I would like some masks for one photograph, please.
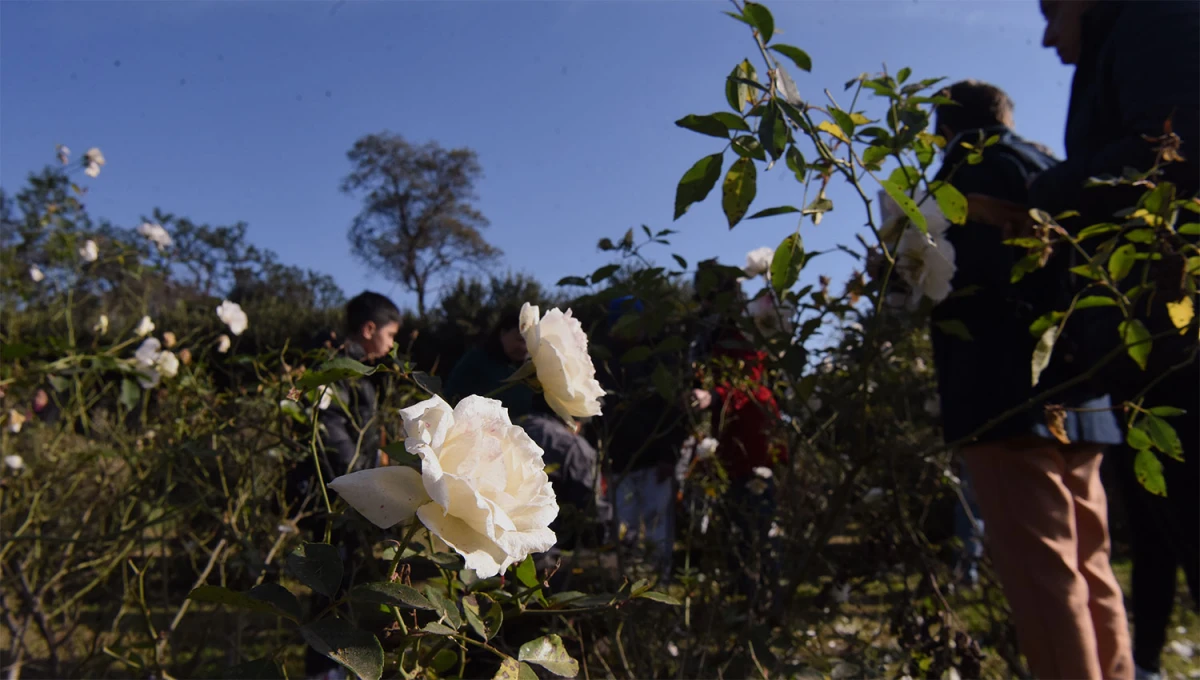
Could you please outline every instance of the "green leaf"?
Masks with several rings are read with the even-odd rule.
[[[731,145],[733,149],[740,157],[756,159],[762,161],[766,161],[766,153],[759,141],[753,137],[747,135],[743,135],[734,139]]]
[[[280,671],[277,663],[270,659],[259,659],[242,663],[224,670],[220,676],[225,680],[283,680],[284,676]]]
[[[364,680],[379,680],[383,672],[384,654],[378,639],[370,633],[356,628],[344,620],[335,618],[327,618],[302,627],[300,631],[306,642],[316,651],[347,668]]]
[[[1037,385],[1043,372],[1050,362],[1053,350],[1059,334],[1059,327],[1055,325],[1048,328],[1041,335],[1033,352],[1031,360],[1031,369],[1032,385]]]
[[[961,225],[966,223],[968,210],[967,201],[964,195],[948,182],[936,182],[933,191],[934,197],[941,211],[952,224]]]
[[[427,598],[414,588],[399,583],[383,582],[375,582],[355,586],[350,593],[351,599],[355,601],[409,609],[417,609],[433,611],[437,609]]]
[[[799,209],[792,206],[778,206],[760,211],[745,219],[756,219],[784,214],[797,213],[801,212]]]
[[[882,161],[888,157],[891,153],[891,149],[881,146],[870,146],[862,153],[862,161],[864,165],[875,167],[881,167]]]
[[[438,588],[431,584],[427,584],[424,589],[424,594],[439,615],[440,620],[456,630],[462,628],[463,622],[461,613],[457,604]]]
[[[719,153],[702,158],[698,161],[684,174],[677,187],[676,194],[674,219],[681,217],[691,205],[704,200],[711,191],[720,177],[722,165],[723,155]]]
[[[719,121],[730,131],[744,131],[749,132],[751,128],[739,115],[723,111],[710,114],[711,117]]]
[[[665,593],[652,591],[648,591],[636,596],[640,599],[647,599],[672,606],[681,606],[682,603],[677,599]]]
[[[700,116],[692,114],[680,119],[675,122],[677,126],[710,136],[728,139],[729,131],[725,124],[714,116]]]
[[[756,81],[758,75],[752,64],[748,60],[744,60],[732,70],[726,82],[726,100],[734,111],[742,112],[747,104],[752,101],[751,86],[742,81]]]
[[[833,210],[833,204],[830,199],[823,197],[818,197],[801,211],[803,215],[819,215]]]
[[[843,142],[849,143],[849,139],[841,127],[832,121],[826,120],[820,122],[817,127],[818,130],[825,132],[833,136]]]
[[[805,160],[801,152],[794,146],[790,146],[787,151],[786,156],[786,162],[788,167],[794,174],[798,181],[804,183],[804,177],[807,167]]]
[[[924,233],[928,233],[928,227],[925,218],[921,213],[918,207],[908,195],[890,178],[881,181],[881,185],[887,194],[897,203],[900,208],[909,219],[911,223]]]
[[[1180,235],[1195,236],[1200,236],[1200,223],[1193,222],[1180,225],[1177,231]]]
[[[302,618],[302,612],[299,601],[288,589],[277,583],[264,583],[252,588],[247,594],[252,598],[271,605],[286,618],[298,621]]]
[[[804,255],[803,242],[799,233],[794,233],[785,238],[776,249],[773,256],[770,269],[770,278],[772,287],[778,295],[791,288],[796,282],[804,262]]]
[[[765,108],[759,123],[758,134],[759,139],[766,152],[774,159],[778,159],[783,151],[783,146],[786,142],[786,130],[781,141],[777,128],[783,124],[779,117],[777,108],[769,102]]]
[[[1058,324],[1066,314],[1060,311],[1051,311],[1041,316],[1030,325],[1029,330],[1030,334],[1036,338],[1040,338],[1049,328]]]
[[[500,668],[497,673],[493,676],[493,680],[538,680],[538,676],[534,670],[526,664],[511,658],[505,658],[502,662]]]
[[[651,376],[651,380],[656,390],[661,397],[669,403],[673,401],[679,390],[676,381],[664,364],[658,362]]]
[[[730,168],[725,178],[723,186],[722,206],[731,230],[743,218],[756,194],[756,167],[751,159],[739,158]]]
[[[141,389],[135,381],[128,379],[123,379],[119,399],[119,403],[126,411],[130,411],[134,409],[140,401],[141,393]]]
[[[1140,422],[1138,425],[1129,429],[1126,434],[1126,441],[1130,447],[1136,450],[1149,449],[1153,446],[1153,442],[1146,430],[1142,428]]]
[[[377,369],[373,367],[369,367],[355,360],[345,357],[339,357],[324,363],[315,370],[308,372],[298,380],[296,384],[299,389],[304,390],[337,382],[352,377],[368,376],[374,373]]]
[[[555,285],[558,286],[576,286],[585,287],[590,285],[586,278],[575,276],[568,276],[559,280]]]
[[[638,345],[625,352],[620,359],[620,363],[627,364],[638,363],[646,360],[651,356],[652,352],[650,347],[643,345]]]
[[[808,54],[799,48],[790,45],[782,44],[771,45],[772,50],[781,54],[789,59],[800,69],[807,72],[811,72],[812,66],[812,61]]]
[[[287,558],[287,567],[299,581],[318,593],[333,598],[341,585],[344,571],[343,563],[336,547],[328,544],[306,542],[294,550]]]
[[[1070,268],[1070,272],[1076,275],[1095,280],[1099,280],[1103,278],[1101,273],[1097,272],[1095,265],[1089,264],[1083,264]]]
[[[410,374],[414,383],[424,391],[432,396],[436,396],[441,394],[443,387],[442,382],[440,378],[421,371],[417,371]]]
[[[235,608],[283,617],[295,621],[299,620],[299,605],[293,596],[291,603],[283,603],[283,608],[271,601],[222,587],[210,585],[202,585],[189,592],[188,599],[198,602],[220,604]],[[294,602],[295,608],[290,607]]]
[[[853,136],[856,128],[856,125],[850,115],[843,111],[832,107],[828,110],[830,115],[845,134],[841,138],[845,141]]]
[[[516,573],[517,578],[525,587],[532,588],[539,584],[536,572],[536,568],[532,556],[527,556],[517,568]]]
[[[966,341],[972,341],[973,338],[965,325],[961,321],[952,319],[953,320],[945,320],[936,322],[935,325],[940,331],[950,336]]]
[[[610,277],[620,269],[620,264],[610,264],[598,268],[591,276],[591,283],[596,284]]]
[[[743,16],[752,26],[758,30],[764,44],[768,43],[773,36],[775,23],[771,12],[763,5],[747,1],[744,5]]]
[[[1104,296],[1089,296],[1079,299],[1075,304],[1075,309],[1078,310],[1099,307],[1105,307],[1116,306],[1117,302],[1112,298]]]
[[[1134,461],[1134,469],[1137,480],[1146,490],[1155,495],[1166,497],[1167,491],[1161,463],[1153,453],[1146,449],[1139,449],[1136,454]]]
[[[1118,333],[1126,347],[1129,356],[1145,371],[1151,349],[1151,335],[1139,319],[1128,319],[1121,322],[1118,327]]]
[[[1114,281],[1119,282],[1125,278],[1130,272],[1136,260],[1137,251],[1135,246],[1131,244],[1124,244],[1115,250],[1110,257],[1108,261],[1108,270]]]
[[[1125,239],[1133,243],[1149,244],[1154,242],[1155,238],[1155,231],[1152,229],[1135,229],[1127,232],[1123,235]]]
[[[438,622],[430,622],[422,628],[423,631],[431,634],[445,636],[452,636],[458,633],[456,630]]]
[[[1119,225],[1111,223],[1102,223],[1089,226],[1079,231],[1077,238],[1081,241],[1092,237],[1121,230]]]
[[[671,254],[676,263],[679,265],[681,269],[686,271],[688,267],[688,263],[686,259],[681,256],[677,254]]]
[[[1152,414],[1161,418],[1171,417],[1175,417],[1186,414],[1185,410],[1176,407],[1166,406],[1156,406],[1147,410]]]
[[[6,343],[0,350],[0,360],[11,361],[22,359],[32,354],[36,350],[32,345],[21,343]]]
[[[463,610],[469,626],[486,642],[497,634],[503,622],[503,608],[488,596],[483,594],[472,594],[463,597]]]
[[[561,639],[558,635],[548,635],[523,644],[520,648],[518,658],[523,661],[541,666],[558,676],[572,678],[578,674],[578,663],[566,652]]]
[[[52,375],[47,378],[54,390],[60,393],[66,391],[70,385],[69,381],[61,376]]]
[[[896,79],[899,84],[903,84],[908,78],[911,74],[911,69],[907,67],[903,67],[897,74]]]
[[[1153,414],[1148,414],[1142,423],[1153,442],[1155,448],[1177,461],[1183,462],[1183,447],[1176,431],[1167,421]]]

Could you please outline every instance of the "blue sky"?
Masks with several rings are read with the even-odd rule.
[[[0,185],[15,191],[30,171],[52,160],[56,143],[66,144],[77,154],[97,145],[109,161],[88,195],[92,213],[131,227],[156,207],[211,225],[247,221],[253,242],[277,251],[285,262],[331,273],[349,295],[370,287],[412,305],[411,295],[362,267],[350,254],[345,232],[358,206],[337,189],[349,166],[345,153],[359,135],[389,129],[412,140],[475,148],[485,172],[478,205],[491,222],[487,237],[506,252],[496,271],[526,271],[550,285],[565,275],[587,274],[610,259],[594,247],[602,236],[618,237],[633,225],[678,229],[672,248],[650,251],[663,263],[676,251],[692,262],[715,255],[737,265],[752,248],[776,244],[796,227],[791,215],[752,221],[729,230],[719,209],[719,190],[677,222],[671,222],[675,184],[695,159],[720,150],[720,142],[673,126],[682,115],[725,110],[723,78],[741,58],[756,56],[747,31],[721,13],[729,4],[703,1],[590,2],[252,2],[32,2],[4,0],[0,10]],[[803,97],[824,104],[824,87],[842,101],[844,82],[860,73],[910,66],[916,77],[979,78],[1005,87],[1016,102],[1019,131],[1060,151],[1071,73],[1040,45],[1042,21],[1034,1],[828,1],[771,3],[780,41],[804,48],[815,61],[812,75],[792,71]],[[810,250],[851,242],[865,215],[844,189],[832,190],[835,209],[817,228],[806,222],[802,232]],[[759,178],[758,208],[800,202],[799,187],[782,165]],[[814,260],[807,278],[826,272],[842,280],[852,264],[846,256]]]

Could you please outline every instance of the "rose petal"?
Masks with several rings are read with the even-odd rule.
[[[428,503],[430,499],[423,486],[420,473],[408,466],[389,466],[355,472],[337,478],[329,483],[329,488],[336,492],[367,519],[381,528],[388,528],[411,519],[419,507]]]
[[[418,508],[417,515],[421,522],[433,533],[464,557],[466,567],[475,571],[480,578],[488,578],[497,575],[517,560],[511,557],[493,540],[473,529],[467,523],[456,517],[446,515],[444,510],[435,504],[431,503]]]

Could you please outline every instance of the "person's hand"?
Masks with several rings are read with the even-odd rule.
[[[691,405],[695,408],[702,410],[706,410],[712,406],[712,395],[709,391],[701,389],[693,389],[691,393]]]
[[[967,196],[968,206],[968,220],[983,223],[999,228],[1005,240],[1033,235],[1035,223],[1029,212],[1029,207],[1014,202],[981,194],[971,194]]]

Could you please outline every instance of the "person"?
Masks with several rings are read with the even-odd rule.
[[[700,330],[690,346],[690,359],[699,379],[692,393],[693,406],[709,412],[717,442],[716,456],[729,477],[730,490],[725,502],[736,530],[735,550],[731,552],[731,567],[738,575],[738,590],[752,602],[758,603],[759,587],[778,581],[777,541],[770,538],[772,521],[776,506],[775,465],[787,461],[787,451],[782,439],[780,411],[774,394],[765,383],[766,353],[755,348],[736,322],[743,309],[741,291],[736,277],[710,260],[699,264],[694,284],[700,301],[703,318]],[[776,607],[782,606],[782,599],[769,604]]]
[[[1055,354],[1035,386],[1031,378],[1031,361],[1037,340],[1027,329],[1054,302],[1063,277],[1051,269],[1034,272],[1013,284],[1011,268],[1023,253],[1005,244],[1002,230],[969,219],[963,226],[951,225],[945,233],[955,252],[954,294],[935,306],[931,314],[931,337],[945,439],[961,443],[960,454],[973,485],[972,491],[986,525],[988,552],[1011,608],[1019,643],[1034,676],[1042,678],[1132,678],[1132,660],[1122,593],[1110,565],[1106,494],[1099,476],[1104,448],[1122,441],[1109,397],[1087,386],[1063,385],[1083,369],[1070,356]],[[1013,133],[1013,103],[1001,89],[986,83],[963,80],[942,93],[954,102],[936,107],[937,131],[949,141],[936,180],[948,182],[964,194],[983,194],[1018,205],[1027,201],[1028,182],[1057,163],[1045,150]],[[1046,412],[1048,403],[1067,408],[1060,432],[1049,429]],[[969,148],[995,136],[978,164],[968,163]],[[966,327],[970,340],[943,331],[948,320]],[[1038,395],[1061,385],[1064,389],[1047,400]]]
[[[1127,167],[1143,173],[1154,167],[1160,138],[1168,129],[1178,136],[1180,161],[1164,165],[1160,179],[1175,183],[1177,198],[1196,197],[1200,182],[1200,6],[1195,2],[1042,0],[1041,9],[1046,21],[1043,46],[1054,49],[1063,63],[1075,66],[1066,129],[1066,160],[1031,183],[1029,204],[1053,214],[1074,209],[1082,215],[1062,226],[1074,232],[1087,225],[1111,221],[1115,212],[1135,205],[1144,188],[1116,186],[1085,187],[1087,178],[1105,175],[1122,176]],[[1114,463],[1130,523],[1133,553],[1134,660],[1138,677],[1156,678],[1174,600],[1177,568],[1182,565],[1195,607],[1200,607],[1200,388],[1200,363],[1196,359],[1196,320],[1184,334],[1176,334],[1166,306],[1181,294],[1161,287],[1138,314],[1154,338],[1148,367],[1143,371],[1122,354],[1102,375],[1117,404],[1145,396],[1144,406],[1168,405],[1185,411],[1170,421],[1182,444],[1183,462],[1161,456],[1167,498],[1154,497],[1137,481],[1131,454]],[[1119,316],[1097,308],[1081,318],[1076,335],[1077,353],[1095,358],[1113,348]],[[1133,274],[1126,279],[1130,287],[1143,279]],[[1083,242],[1090,247],[1104,239]]]
[[[519,329],[519,310],[506,308],[501,313],[498,321],[489,331],[480,344],[470,349],[456,364],[450,374],[445,386],[446,394],[453,402],[471,394],[487,396],[500,400],[509,411],[510,418],[514,421],[532,412],[534,395],[533,390],[523,383],[504,382],[517,371],[528,356],[525,340]]]
[[[646,314],[645,303],[628,295],[611,301],[607,308],[607,346],[614,358],[597,366],[596,377],[607,392],[602,416],[593,422],[592,436],[603,442],[607,468],[615,482],[612,504],[618,526],[618,539],[642,545],[656,564],[663,579],[670,577],[675,533],[673,484],[675,464],[687,434],[686,419],[682,399],[665,399],[655,388],[651,377],[662,358],[628,362],[620,360],[630,349],[646,343],[646,335],[637,322],[621,322],[626,313],[635,318]]]
[[[376,421],[377,393],[375,385],[367,378],[351,378],[332,384],[330,404],[317,412],[320,429],[318,456],[323,480],[327,484],[335,478],[354,471],[375,467],[379,462],[380,427]],[[339,355],[362,362],[376,361],[390,354],[402,322],[400,309],[383,294],[366,291],[348,301],[345,310],[346,339],[339,351]],[[354,532],[344,525],[336,525],[329,541],[338,548],[345,564],[342,592],[352,585],[361,550]],[[346,677],[344,670],[335,662],[309,647],[305,652],[305,677],[335,680]],[[314,488],[316,481],[314,467],[309,463],[297,466],[289,480],[293,498],[304,498]],[[299,529],[311,534],[317,542],[324,541],[325,519],[315,517],[302,523]],[[314,592],[312,606],[316,612],[328,605],[328,599]]]

